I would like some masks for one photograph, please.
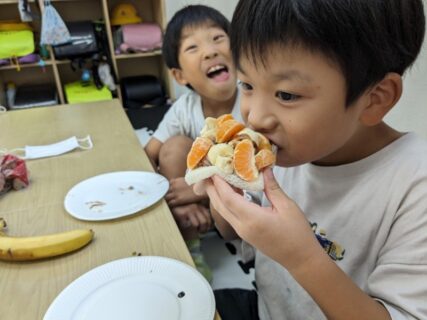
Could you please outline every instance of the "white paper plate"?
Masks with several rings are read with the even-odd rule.
[[[114,261],[98,267],[81,276],[65,288],[53,302],[44,316],[44,320],[93,320],[97,319],[108,320],[124,319],[129,320],[213,320],[215,312],[215,302],[213,293],[209,284],[200,273],[193,268],[179,261],[164,257],[144,256],[142,257],[132,257]]]
[[[74,186],[67,194],[64,201],[65,210],[78,219],[92,221],[107,220],[114,219],[132,214],[140,211],[152,205],[162,198],[168,190],[169,186],[168,180],[164,177],[158,174],[150,172],[134,171],[125,171],[121,172],[114,172],[96,176],[83,181]]]

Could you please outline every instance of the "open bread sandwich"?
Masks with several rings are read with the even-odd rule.
[[[220,176],[231,185],[240,189],[254,191],[260,191],[264,189],[264,184],[262,174],[262,170],[275,164],[276,157],[271,144],[266,137],[236,121],[231,114],[225,114],[215,119],[210,117],[205,119],[205,124],[200,134],[195,140],[187,157],[187,172],[185,176],[185,181],[190,185],[211,177],[216,174]]]

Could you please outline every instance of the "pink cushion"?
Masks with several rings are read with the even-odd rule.
[[[140,23],[138,24],[131,24],[122,26],[123,38],[123,42],[120,46],[121,52],[126,52],[130,50],[137,51],[149,51],[161,48],[162,44],[162,32],[158,24],[152,23]]]

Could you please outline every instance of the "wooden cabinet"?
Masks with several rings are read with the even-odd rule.
[[[65,22],[71,21],[100,20],[105,21],[109,49],[112,56],[112,67],[119,80],[129,76],[144,75],[153,75],[159,78],[164,86],[167,94],[172,97],[172,82],[162,58],[161,50],[152,51],[144,53],[118,54],[114,53],[113,30],[110,21],[113,8],[120,3],[130,3],[134,5],[143,22],[155,22],[164,30],[166,24],[164,0],[51,0],[53,5]],[[5,84],[12,81],[18,86],[32,84],[51,84],[55,86],[57,92],[59,103],[67,103],[64,93],[64,84],[80,80],[81,70],[73,71],[69,60],[57,60],[53,54],[53,50],[49,47],[50,58],[44,60],[46,66],[42,67],[37,63],[20,65],[20,71],[13,65],[0,66],[0,104],[6,105]],[[19,20],[18,0],[0,0],[0,20]],[[44,9],[44,0],[30,0],[31,9],[37,16],[41,17]],[[36,47],[38,47],[40,37],[41,23],[40,19],[35,19],[31,24],[35,34]],[[119,85],[116,95],[120,100],[122,97]]]

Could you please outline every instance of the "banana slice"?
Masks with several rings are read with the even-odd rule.
[[[245,135],[249,137],[256,145],[257,146],[259,146],[260,142],[260,134],[249,128],[245,128],[243,129],[237,133],[236,137],[238,138],[240,136]]]
[[[233,147],[226,143],[221,143],[213,145],[210,149],[207,155],[208,159],[211,163],[211,164],[215,165],[218,156],[229,157],[233,157],[234,150]]]
[[[209,151],[207,155],[208,160],[211,164],[216,166],[224,172],[229,174],[233,173],[233,163],[232,165],[234,151],[232,146],[228,144],[224,143],[220,143],[212,146]]]
[[[233,165],[233,159],[232,157],[224,156],[220,156],[222,155],[218,156],[216,160],[215,165],[217,167],[222,171],[227,174],[232,174],[234,170]]]
[[[217,126],[217,122],[216,118],[208,117],[205,120],[205,124],[200,133],[200,136],[203,137],[207,138],[213,141],[215,141]]]

